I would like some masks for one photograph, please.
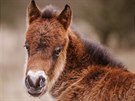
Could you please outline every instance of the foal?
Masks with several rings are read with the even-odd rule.
[[[72,14],[70,7],[67,4],[64,9],[61,13],[51,7],[47,7],[42,13],[36,5],[34,0],[32,0],[28,7],[28,28],[26,34],[26,39],[25,46],[27,50],[28,54],[25,83],[28,93],[33,96],[36,97],[43,95],[45,93],[49,93],[55,100],[60,101],[135,101],[135,74],[132,73],[125,69],[123,65],[111,57],[102,46],[94,44],[85,40],[80,37],[78,33],[69,28],[71,22]]]

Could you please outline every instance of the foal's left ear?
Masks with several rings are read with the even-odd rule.
[[[68,28],[71,22],[71,18],[72,12],[69,5],[65,5],[65,7],[63,11],[62,11],[58,17],[58,21],[60,21],[60,22],[64,27],[66,30]]]
[[[29,24],[36,19],[41,16],[41,13],[37,6],[35,2],[35,0],[31,0],[31,1],[28,7],[28,16]]]

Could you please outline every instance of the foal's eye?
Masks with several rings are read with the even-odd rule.
[[[54,53],[55,56],[59,56],[60,53],[63,47],[62,46],[60,47],[55,48]]]
[[[29,49],[29,44],[26,42],[24,46],[28,51]]]

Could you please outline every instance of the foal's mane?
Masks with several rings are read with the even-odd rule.
[[[86,40],[87,41],[84,40],[85,47],[87,52],[92,55],[90,56],[94,62],[94,64],[96,64],[104,66],[108,65],[109,66],[119,68],[123,68],[124,67],[122,63],[113,57],[111,55],[109,51],[108,53],[108,50],[104,47],[102,45],[91,42]]]
[[[90,58],[95,62],[92,64],[105,66],[107,65],[113,67],[124,68],[123,64],[111,56],[109,52],[108,53],[107,49],[102,46],[102,45],[94,43],[94,42],[86,40],[87,39],[81,38],[81,37],[80,33],[72,28],[71,29],[75,35],[80,36],[77,38],[80,38],[84,45],[86,49],[87,54],[89,54]],[[60,12],[59,11],[57,8],[51,5],[47,6],[46,6],[43,11],[42,14],[42,18],[46,18],[49,19],[53,18],[57,18]]]
[[[85,34],[83,37],[81,32],[80,34],[77,30],[76,32],[73,28],[73,33],[78,36],[78,37],[84,45],[86,51],[86,55],[87,54],[89,55],[89,59],[92,60],[93,63],[92,64],[96,65],[107,66],[117,68],[123,68],[125,71],[126,69],[122,63],[112,56],[110,52],[105,47],[99,43],[94,42],[87,38],[85,38]]]
[[[43,10],[42,13],[41,17],[42,15],[42,18],[48,18],[49,19],[58,17],[59,12],[60,13],[58,9],[58,8],[55,7],[51,5],[46,6]]]

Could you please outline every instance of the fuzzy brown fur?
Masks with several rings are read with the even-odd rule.
[[[76,44],[76,43],[75,37],[74,39],[71,46],[73,47],[75,42],[76,46],[75,47],[78,51],[73,52],[69,51],[70,57],[69,55],[65,69],[59,78],[59,80],[57,81],[52,89],[52,95],[59,99],[58,101],[134,101],[135,99],[135,74],[131,73],[124,68],[121,64],[122,63],[115,62],[114,59],[107,56],[108,57],[104,57],[109,60],[110,59],[111,61],[106,64],[107,65],[100,63],[102,64],[96,64],[95,61],[92,60],[92,58],[89,58],[89,55],[93,55],[91,54],[88,55],[87,51],[84,52],[84,51],[77,49],[79,44]],[[98,54],[106,54],[101,51],[102,52]],[[98,58],[98,55],[95,53],[97,55],[96,57]],[[100,59],[102,60],[102,56]],[[106,61],[104,60],[104,62],[108,62]]]
[[[71,29],[69,27],[71,20],[71,15],[72,13],[69,6],[66,5],[64,10],[59,14],[56,10],[52,8],[48,8],[41,12],[38,9],[35,4],[34,0],[32,1],[29,7],[28,17],[29,23],[28,31],[26,33],[26,39],[28,54],[29,55],[28,60],[27,71],[31,69],[37,69],[44,70],[48,77],[48,90],[55,99],[59,101],[135,101],[135,74],[132,73],[125,69],[123,65],[119,62],[110,56],[110,55],[102,46],[94,44],[81,38],[79,34],[75,32]],[[58,57],[55,57],[53,54],[55,49],[60,46],[62,46],[62,49]]]

